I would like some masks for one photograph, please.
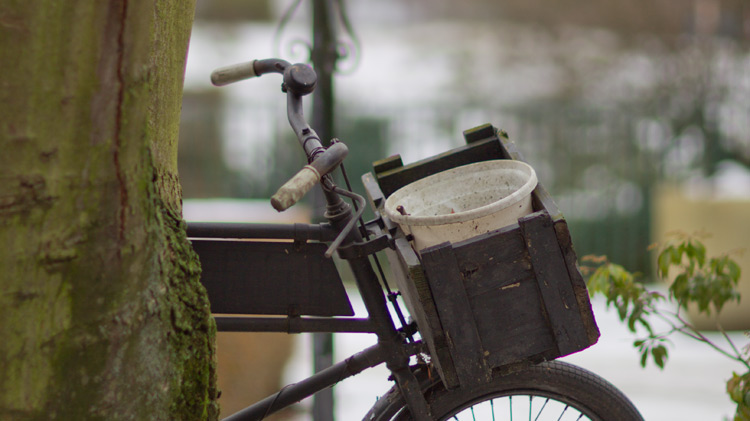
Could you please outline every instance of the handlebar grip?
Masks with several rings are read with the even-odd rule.
[[[317,169],[310,165],[306,165],[293,177],[283,185],[279,189],[271,198],[271,203],[274,208],[280,212],[285,210],[292,206],[299,200],[314,186],[320,181],[321,175]]]
[[[216,86],[221,86],[242,80],[258,76],[255,69],[255,64],[256,60],[251,60],[253,61],[228,66],[217,69],[211,73],[211,83]]]

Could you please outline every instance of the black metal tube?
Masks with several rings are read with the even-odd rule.
[[[375,333],[375,328],[370,320],[365,318],[326,318],[304,317],[249,317],[215,316],[217,330],[227,332],[274,332],[291,333],[314,332],[359,333]]]
[[[366,369],[379,365],[385,361],[384,352],[380,345],[374,345],[350,357],[345,360],[317,373],[310,377],[297,383],[287,386],[277,393],[266,398],[259,402],[224,419],[224,421],[258,421],[275,412],[334,385],[340,381],[355,375]]]
[[[329,242],[334,240],[339,232],[328,223],[314,224],[305,224],[301,223],[289,224],[232,223],[200,222],[189,222],[187,229],[187,235],[191,238],[224,238],[247,239],[284,239],[302,241],[311,241]]]
[[[430,410],[414,375],[409,368],[409,354],[404,346],[396,330],[392,319],[388,311],[385,297],[367,257],[348,260],[369,315],[377,326],[378,343],[383,346],[387,361],[387,365],[394,377],[406,402],[414,421],[427,421],[431,420]]]
[[[323,144],[327,146],[330,140],[334,135],[334,118],[335,114],[334,99],[334,80],[333,76],[339,56],[337,49],[337,27],[334,15],[334,6],[332,0],[313,0],[312,4],[313,10],[313,49],[310,55],[318,78],[317,84],[313,98],[312,119],[313,125],[318,131],[323,140]]]
[[[311,57],[317,76],[317,84],[312,100],[312,124],[318,131],[322,144],[327,148],[334,132],[334,120],[333,73],[338,57],[335,52],[337,44],[337,38],[335,32],[336,23],[332,15],[334,3],[330,0],[312,0],[313,16],[313,48],[311,52]],[[333,362],[333,335],[317,334],[314,337],[314,347],[315,351],[314,364],[317,371],[324,369]],[[333,419],[334,396],[331,389],[317,395],[313,404],[313,421],[328,421]],[[341,199],[329,191],[323,190],[327,205],[334,205]],[[332,50],[335,54],[326,54]]]
[[[269,73],[278,73],[283,74],[285,69],[292,65],[287,61],[280,59],[272,58],[270,59],[265,59],[255,60],[254,64],[253,64],[256,75],[259,76]]]
[[[304,117],[302,102],[302,97],[289,91],[287,94],[287,114],[290,125],[295,133],[307,156],[309,161],[316,155],[323,152],[324,149],[317,134],[306,121]]]
[[[323,153],[318,156],[315,161],[310,164],[322,175],[330,173],[334,169],[343,161],[348,154],[348,147],[343,143],[338,142],[332,145]]]

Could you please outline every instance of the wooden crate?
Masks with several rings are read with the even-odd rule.
[[[386,218],[382,208],[386,198],[400,187],[431,174],[474,162],[493,159],[523,159],[512,142],[493,126],[485,125],[464,132],[467,145],[406,166],[397,155],[374,163],[374,173],[362,177],[373,208],[383,221],[383,230],[388,230],[395,239],[395,249],[386,251],[396,281],[411,314],[418,324],[422,338],[430,350],[434,365],[447,387],[468,386],[488,381],[494,370],[508,372],[532,364],[577,352],[595,343],[599,336],[585,284],[579,271],[566,222],[549,195],[540,183],[532,194],[533,213],[506,227],[457,243],[443,243],[416,252],[398,226]]]

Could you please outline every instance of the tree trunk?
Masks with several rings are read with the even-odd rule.
[[[218,415],[214,354],[215,325],[210,317],[207,296],[199,283],[200,265],[185,236],[176,159],[179,116],[186,54],[194,10],[194,0],[89,1],[7,0],[0,7],[0,219],[0,419],[134,419],[215,419]]]

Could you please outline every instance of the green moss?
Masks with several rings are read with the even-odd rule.
[[[168,234],[166,238],[167,247],[165,252],[172,257],[169,264],[163,267],[167,271],[169,304],[164,310],[162,317],[173,325],[174,331],[169,337],[172,362],[178,366],[171,381],[173,397],[170,412],[175,419],[189,420],[217,419],[219,411],[218,404],[218,390],[216,384],[215,338],[216,330],[215,323],[211,315],[206,292],[200,283],[200,267],[198,258],[187,239],[185,232],[185,224],[175,211],[166,206],[161,206],[161,214],[162,225]]]

